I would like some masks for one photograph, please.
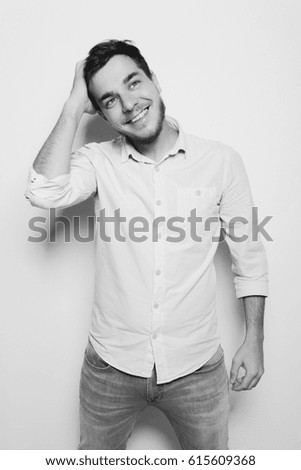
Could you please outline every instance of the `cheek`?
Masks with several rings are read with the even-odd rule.
[[[105,110],[103,114],[104,114],[105,119],[111,124],[117,125],[120,124],[121,118],[120,113],[116,106],[116,110],[115,108],[111,110]]]

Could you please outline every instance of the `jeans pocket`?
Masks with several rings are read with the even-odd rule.
[[[105,370],[111,367],[110,366],[110,365],[101,358],[95,350],[89,340],[87,347],[85,351],[85,359],[88,364],[92,367],[99,370]]]
[[[208,373],[213,371],[215,370],[223,363],[224,359],[224,352],[221,346],[220,345],[216,352],[205,364],[195,371],[193,372],[196,374]]]

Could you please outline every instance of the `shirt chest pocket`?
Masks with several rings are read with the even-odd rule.
[[[186,218],[191,215],[191,211],[195,210],[198,217],[206,218],[212,216],[218,216],[218,208],[216,190],[214,186],[200,186],[196,187],[190,187],[182,188],[177,190],[177,215]]]

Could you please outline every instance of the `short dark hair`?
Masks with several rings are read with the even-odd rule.
[[[104,67],[111,58],[116,55],[125,55],[131,58],[136,63],[138,67],[142,69],[149,78],[153,78],[149,66],[137,47],[129,40],[122,40],[111,39],[97,44],[91,49],[87,58],[86,59],[84,67],[84,76],[86,83],[89,97],[95,109],[99,111],[99,106],[93,95],[89,90],[89,83],[92,77],[103,67]]]

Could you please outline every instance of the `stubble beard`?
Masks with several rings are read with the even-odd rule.
[[[160,99],[159,110],[159,115],[157,123],[155,128],[153,132],[148,135],[134,136],[134,137],[123,134],[134,146],[135,147],[150,144],[156,140],[160,134],[162,130],[163,124],[165,117],[165,112],[166,108],[164,103],[162,99]]]

